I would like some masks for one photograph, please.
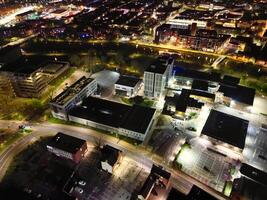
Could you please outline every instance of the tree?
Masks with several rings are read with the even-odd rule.
[[[69,60],[72,66],[73,65],[79,67],[81,65],[81,61],[79,56],[77,55],[72,55]]]

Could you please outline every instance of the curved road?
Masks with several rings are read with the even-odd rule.
[[[194,184],[208,192],[220,200],[228,199],[220,193],[204,184],[180,171],[174,170],[170,167],[166,165],[162,159],[157,156],[150,153],[144,148],[135,146],[111,136],[102,133],[88,128],[67,125],[59,124],[54,124],[45,122],[43,123],[31,123],[30,125],[32,128],[32,133],[18,140],[0,153],[0,180],[2,179],[8,167],[12,161],[13,157],[26,147],[32,142],[36,140],[41,136],[45,136],[52,135],[56,134],[57,132],[61,132],[81,138],[94,143],[97,139],[101,138],[103,143],[107,143],[116,147],[120,149],[128,156],[134,160],[138,163],[149,172],[153,163],[155,163],[163,166],[172,173],[172,181],[175,186],[181,191],[185,193],[189,192],[189,191],[193,184]],[[17,128],[19,124],[23,123],[19,121],[8,121],[0,120],[0,128],[9,126],[11,128]]]

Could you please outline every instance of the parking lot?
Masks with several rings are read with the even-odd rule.
[[[128,157],[124,157],[121,163],[115,170],[112,176],[103,171],[99,171],[100,177],[106,176],[110,178],[103,179],[103,182],[98,182],[98,184],[94,183],[94,187],[88,196],[83,199],[102,200],[126,200],[131,198],[132,192],[139,190],[148,174],[146,171],[139,166],[133,160]],[[87,180],[90,182],[92,180]]]
[[[221,155],[212,152],[207,149],[204,149],[200,147],[191,145],[191,148],[189,148],[179,154],[177,161],[182,164],[182,169],[185,173],[189,174],[195,178],[218,191],[222,192],[224,187],[225,181],[230,177],[229,170],[232,165],[229,161],[229,159]]]

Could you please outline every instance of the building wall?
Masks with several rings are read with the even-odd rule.
[[[112,174],[113,172],[113,168],[110,164],[109,166],[109,163],[101,161],[101,165],[102,169]]]
[[[132,138],[140,141],[144,141],[146,134],[146,133],[144,134],[140,133],[125,129],[121,128],[119,128],[119,132],[117,132],[121,135],[125,135],[124,136]]]
[[[186,19],[172,19],[168,21],[167,24],[171,24],[173,26],[171,27],[178,28],[182,28],[187,29],[190,24],[191,26],[194,22],[196,24],[198,28],[205,28],[207,26],[207,22],[205,21],[198,20]]]
[[[73,160],[77,163],[79,163],[82,158],[84,157],[85,153],[87,150],[87,144],[86,141],[82,147],[81,147],[79,151],[75,152],[77,153],[72,155],[72,160]]]
[[[113,133],[114,132],[118,132],[118,128],[113,127],[109,126],[108,126],[101,124],[85,119],[84,119],[77,117],[69,115],[69,117],[68,115],[69,121],[75,122],[81,124],[95,128],[99,129]]]
[[[162,94],[165,89],[166,81],[166,74],[167,70],[164,74],[155,74],[154,90],[154,97],[155,97],[159,98]]]
[[[60,157],[62,157],[73,160],[73,155],[71,153],[64,151],[60,149],[54,148],[50,146],[47,145],[47,150],[52,153]]]
[[[126,93],[126,96],[131,97],[136,96],[141,87],[141,83],[143,82],[140,81],[133,87],[123,85],[115,84],[115,93],[122,91]]]
[[[48,84],[47,81],[47,76],[40,72],[34,72],[36,73],[28,74],[21,74],[9,73],[9,78],[14,91],[16,95],[16,96],[30,98],[36,98],[40,97],[46,88]]]
[[[150,124],[148,125],[147,129],[144,134],[142,133],[140,133],[126,129],[122,128],[117,128],[101,124],[88,120],[76,117],[69,115],[69,121],[75,122],[81,124],[95,128],[110,132],[111,133],[117,133],[121,135],[135,139],[140,141],[144,141],[147,134],[152,126],[154,120],[151,120]],[[154,119],[154,116],[151,118]]]
[[[144,75],[144,92],[145,96],[149,97],[153,97],[154,95],[154,75],[155,77],[154,73],[150,72],[146,72],[145,70]]]

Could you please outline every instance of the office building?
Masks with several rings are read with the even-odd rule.
[[[131,106],[114,102],[93,97],[89,97],[84,100],[82,104],[77,106],[70,110],[68,117],[70,122],[71,121],[82,124],[95,128],[104,130],[109,132],[126,136],[140,141],[144,141],[148,133],[151,128],[154,121],[154,117],[156,110],[152,108],[137,105]]]
[[[0,70],[0,93],[6,93],[7,91],[11,93],[15,96],[29,98],[37,98],[41,97],[43,93],[46,89],[49,83],[61,75],[69,69],[69,63],[65,62],[43,61],[45,58],[40,57],[21,57],[12,62],[3,64]],[[40,64],[40,59],[42,62]]]
[[[115,93],[116,95],[120,95],[130,97],[136,96],[141,87],[141,83],[142,83],[141,79],[135,77],[127,76],[120,76],[118,80],[115,84]]]
[[[164,56],[160,57],[144,71],[144,95],[151,98],[160,98],[163,94],[165,90],[165,88],[168,84],[168,82],[171,78],[173,69],[174,59],[168,56]]]
[[[69,119],[68,118],[68,111],[75,106],[85,98],[89,96],[94,93],[97,89],[97,83],[95,79],[90,78],[82,77],[70,86],[66,88],[63,92],[58,95],[50,102],[51,110],[53,117],[65,120]]]

